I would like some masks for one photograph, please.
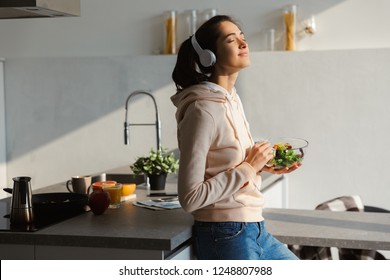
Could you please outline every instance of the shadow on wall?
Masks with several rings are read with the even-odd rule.
[[[171,73],[174,61],[169,56],[143,57],[86,58],[43,58],[11,59],[7,60],[5,65],[6,123],[7,160],[12,160],[67,134],[123,107],[123,122],[125,114],[125,102],[128,95],[132,92],[139,89],[149,90],[154,94],[159,89],[171,83]],[[149,105],[143,101],[144,97],[140,97],[133,101],[132,108],[136,108],[142,112],[142,108],[138,108],[134,105],[142,100],[142,106]],[[154,117],[151,112],[147,117]],[[158,104],[159,96],[155,96]],[[169,98],[169,96],[161,96],[161,98]]]

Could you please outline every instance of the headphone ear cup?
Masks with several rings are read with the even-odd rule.
[[[204,50],[203,49],[199,56],[199,57],[201,63],[204,67],[208,67],[213,66],[216,62],[216,58],[215,54],[211,51],[207,49]]]
[[[215,54],[211,51],[207,49],[202,49],[196,39],[195,34],[191,37],[191,43],[199,57],[200,63],[203,65],[201,66],[208,67],[213,66],[216,62],[216,58]]]

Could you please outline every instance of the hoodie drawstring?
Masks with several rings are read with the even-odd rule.
[[[224,94],[227,100],[227,101],[225,104],[226,108],[227,107],[227,110],[230,109],[230,110],[231,117],[230,118],[226,110],[227,118],[230,122],[233,128],[235,137],[238,141],[241,149],[242,157],[243,161],[245,158],[246,154],[245,150],[243,146],[236,127],[236,121],[233,112],[233,107],[231,103],[231,101],[232,97],[225,93],[226,94]],[[229,109],[226,104],[227,103],[228,103],[230,108]],[[243,113],[241,112],[240,112],[241,114]]]

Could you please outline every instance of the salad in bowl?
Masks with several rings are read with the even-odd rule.
[[[291,167],[293,164],[302,162],[307,151],[308,145],[308,141],[303,139],[297,138],[290,138],[284,137],[286,138],[280,138],[273,142],[273,147],[274,157],[270,160],[268,162],[266,166],[274,168],[275,170],[282,169],[287,167]]]

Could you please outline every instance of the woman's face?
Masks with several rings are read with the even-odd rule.
[[[221,34],[217,41],[217,49],[216,58],[217,56],[216,68],[223,71],[228,73],[232,71],[236,72],[250,65],[249,53],[249,49],[244,36],[243,32],[233,23],[229,21],[225,21],[220,23],[219,27]]]

